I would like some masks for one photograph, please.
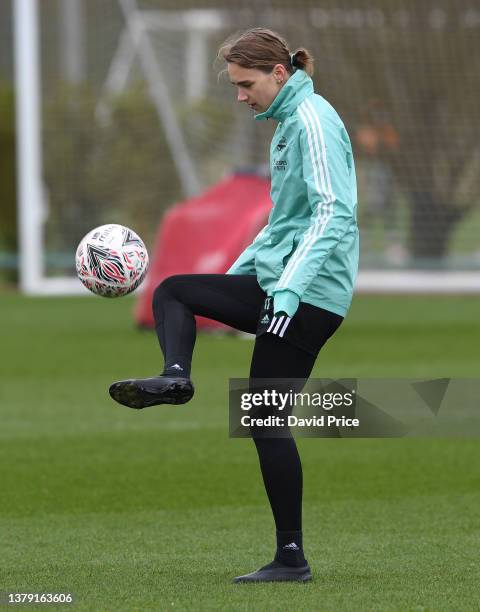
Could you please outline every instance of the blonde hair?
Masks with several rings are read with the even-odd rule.
[[[285,39],[272,30],[263,28],[253,28],[235,34],[228,38],[219,48],[217,57],[229,63],[235,63],[242,67],[250,69],[256,69],[269,74],[277,64],[282,64],[291,75],[294,71],[294,67],[303,70],[310,76],[313,76],[314,69],[313,65],[314,61],[313,57],[308,50],[302,47],[291,52]]]

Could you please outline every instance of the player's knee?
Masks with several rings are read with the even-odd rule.
[[[153,295],[152,304],[154,311],[167,299],[173,298],[177,299],[181,299],[181,287],[185,285],[186,275],[173,275],[164,279],[155,289]]]
[[[251,432],[252,438],[257,450],[260,459],[264,462],[279,462],[282,458],[290,456],[296,453],[296,444],[291,432],[288,428],[273,428],[269,431],[265,431],[265,428],[251,428]]]
[[[171,276],[166,278],[158,285],[154,291],[152,301],[152,305],[154,310],[158,307],[165,298],[171,294],[172,290],[175,280],[176,276]]]

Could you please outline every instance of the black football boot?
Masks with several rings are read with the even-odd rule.
[[[110,386],[109,391],[111,397],[119,403],[134,409],[140,409],[151,406],[161,404],[183,404],[189,401],[194,395],[194,386],[189,378],[173,377],[160,375],[160,376],[143,379],[132,379],[115,382]]]
[[[275,560],[273,562],[263,567],[252,573],[236,577],[233,582],[238,583],[267,582],[283,582],[287,581],[304,582],[310,581],[312,578],[311,570],[307,562],[302,567],[294,567],[283,564]]]

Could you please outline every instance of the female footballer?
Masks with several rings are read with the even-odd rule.
[[[308,379],[320,349],[339,327],[350,306],[358,263],[358,245],[356,177],[350,140],[340,116],[323,97],[315,93],[312,80],[313,58],[304,47],[292,53],[283,37],[268,29],[253,28],[227,40],[219,49],[219,57],[226,61],[228,75],[237,92],[237,99],[251,108],[257,121],[272,119],[278,123],[270,148],[272,209],[267,224],[225,274],[174,275],[164,280],[154,292],[153,309],[159,342],[165,359],[164,371],[159,377],[125,380],[111,384],[110,395],[119,403],[137,409],[158,404],[181,404],[190,400],[194,392],[190,372],[196,333],[195,314],[210,318],[256,336],[250,367],[250,379]],[[311,571],[304,555],[302,539],[302,466],[293,437],[266,437],[252,433],[276,527],[277,549],[273,562],[252,573],[234,578],[236,582],[305,581],[311,580]]]

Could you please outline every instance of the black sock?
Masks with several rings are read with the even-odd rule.
[[[277,551],[275,556],[275,560],[286,565],[294,567],[299,567],[303,566],[307,563],[303,551],[303,544],[302,531],[277,531],[276,533],[277,539]]]
[[[165,364],[164,369],[162,373],[163,376],[175,377],[188,378],[190,377],[190,365],[185,363],[183,360],[177,360]]]

